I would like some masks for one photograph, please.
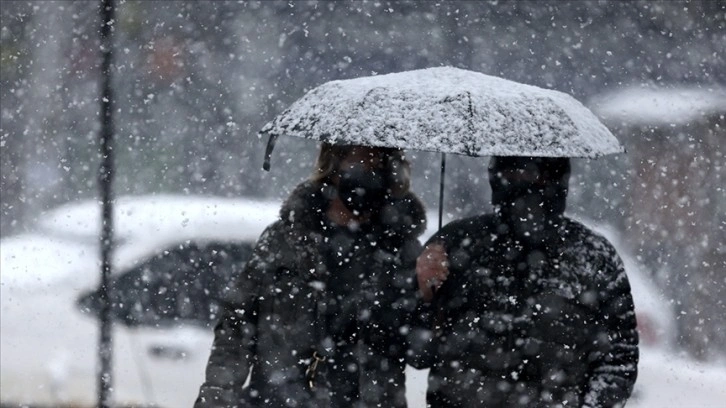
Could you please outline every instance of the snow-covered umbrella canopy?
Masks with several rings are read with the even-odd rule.
[[[277,135],[295,136],[335,144],[352,144],[461,154],[471,156],[595,157],[622,152],[623,148],[609,130],[582,104],[565,93],[545,89],[471,71],[449,67],[440,67],[391,74],[331,81],[313,89],[266,125],[259,134],[271,136],[268,156]]]

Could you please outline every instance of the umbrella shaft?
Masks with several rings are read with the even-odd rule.
[[[441,163],[440,186],[439,208],[438,221],[438,229],[441,229],[442,225],[443,210],[444,194],[444,185],[446,161],[446,154],[442,152]]]

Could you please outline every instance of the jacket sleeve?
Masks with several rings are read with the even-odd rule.
[[[363,340],[375,350],[389,357],[402,357],[406,350],[406,331],[409,326],[410,318],[416,304],[414,277],[415,259],[421,249],[420,243],[415,239],[408,239],[391,251],[381,251],[374,253],[374,262],[371,266],[369,278],[360,284],[360,288],[358,312],[359,317],[359,330]]]
[[[409,329],[407,335],[407,343],[408,347],[406,359],[407,363],[413,367],[419,369],[430,368],[434,363],[437,344],[435,336],[436,327],[435,329],[437,307],[439,305],[437,301],[428,302],[424,301],[419,292],[414,259],[411,274],[415,306],[412,311],[409,322]]]
[[[584,406],[589,408],[623,406],[631,394],[637,375],[637,366],[639,358],[635,313],[630,287],[622,261],[613,248],[609,247],[603,266],[596,273],[596,285],[600,300],[600,308],[607,337],[604,341],[609,343],[605,352],[601,353],[591,365],[589,380],[584,396]]]
[[[408,349],[407,354],[407,363],[418,369],[430,368],[436,360],[439,346],[438,333],[440,329],[436,324],[442,322],[444,305],[449,301],[451,287],[455,285],[453,276],[439,289],[431,302],[424,301],[419,293],[414,260],[412,276],[416,301],[416,306],[411,315],[410,322],[410,329],[407,336]],[[465,221],[460,220],[449,223],[427,240],[426,245],[433,243],[442,243],[447,250],[447,255],[450,256],[450,248],[456,248],[462,238],[466,236],[468,229],[464,226]],[[447,309],[447,313],[452,312]]]
[[[362,302],[359,312],[358,328],[362,341],[359,347],[360,381],[360,398],[364,406],[406,407],[405,384],[405,354],[408,348],[406,342],[406,331],[409,327],[411,314],[415,305],[415,296],[411,279],[411,272],[415,263],[415,253],[420,252],[420,245],[416,239],[407,241],[400,249],[400,262],[384,262],[382,270],[376,272],[384,276],[378,283],[383,285],[372,288],[363,283],[361,289]],[[369,313],[369,319],[360,318]],[[364,310],[368,312],[359,313]]]
[[[246,406],[242,387],[250,374],[256,355],[257,323],[259,304],[258,300],[262,289],[262,279],[274,256],[270,252],[271,233],[272,228],[268,228],[260,237],[251,258],[247,263],[244,270],[232,285],[233,289],[226,297],[221,317],[215,328],[215,336],[205,374],[205,380],[200,389],[194,408],[219,407],[242,407]]]
[[[436,323],[440,318],[441,308],[444,302],[441,298],[446,296],[445,284],[430,303],[423,300],[418,289],[418,281],[416,274],[414,261],[412,275],[416,305],[411,315],[410,322],[410,329],[407,336],[408,349],[407,354],[407,363],[413,367],[419,369],[429,368],[435,363],[438,344]],[[429,238],[425,245],[435,242],[443,244],[447,248],[452,248],[456,244],[452,238],[458,235],[455,232],[460,230],[456,221],[449,224]]]

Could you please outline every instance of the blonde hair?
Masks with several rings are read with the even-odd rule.
[[[390,178],[390,185],[393,197],[401,197],[409,191],[410,187],[410,164],[406,159],[402,150],[398,149],[382,147],[369,147],[376,150],[381,153],[381,158],[385,164]],[[357,145],[336,145],[324,142],[322,143],[313,174],[310,176],[311,181],[318,183],[332,183],[332,179],[337,175],[341,161],[351,153],[355,148],[362,147]]]

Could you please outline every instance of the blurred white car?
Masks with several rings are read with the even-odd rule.
[[[597,225],[588,221],[583,222],[611,242],[616,249],[623,262],[631,288],[636,314],[640,344],[641,347],[669,349],[675,345],[675,314],[671,305],[653,280],[654,273],[648,271],[646,267],[637,261],[623,243],[618,232],[606,225]]]
[[[225,287],[224,282],[241,268],[262,229],[276,219],[280,203],[209,197],[144,196],[119,198],[115,208],[116,242],[113,285],[115,290],[113,364],[113,398],[121,404],[167,407],[191,406],[204,377],[204,370],[213,338],[212,328],[218,306],[216,300]],[[98,332],[95,292],[99,278],[99,203],[85,202],[63,206],[42,216],[35,232],[0,240],[0,351],[0,396],[2,403],[91,406],[95,404]],[[726,400],[726,372],[670,355],[673,316],[667,302],[619,242],[617,235],[606,227],[597,227],[621,252],[632,286],[642,341],[640,372],[631,406],[642,407],[684,406],[688,403],[708,407]],[[409,407],[424,407],[427,371],[409,368],[407,382]],[[436,215],[430,212],[425,239],[436,230]]]
[[[726,370],[723,366],[704,364],[675,354],[675,314],[671,304],[653,280],[654,273],[647,271],[646,267],[637,261],[618,233],[606,225],[595,225],[591,222],[584,221],[597,232],[606,237],[615,247],[622,258],[631,287],[640,339],[640,359],[638,367],[638,376],[632,396],[627,405],[632,408],[687,407],[714,408],[723,407],[726,400]]]
[[[277,217],[279,203],[208,197],[161,196],[123,197],[115,205],[116,248],[114,254],[112,283],[114,290],[113,397],[118,403],[138,405],[170,407],[191,406],[201,383],[213,336],[211,328],[217,317],[218,299],[232,275],[241,270],[262,230]],[[94,405],[96,396],[98,324],[93,314],[99,310],[95,293],[100,273],[97,237],[100,230],[100,204],[89,201],[61,207],[42,216],[35,232],[0,240],[0,286],[1,290],[0,393],[3,403],[44,404],[52,406],[63,404]]]

